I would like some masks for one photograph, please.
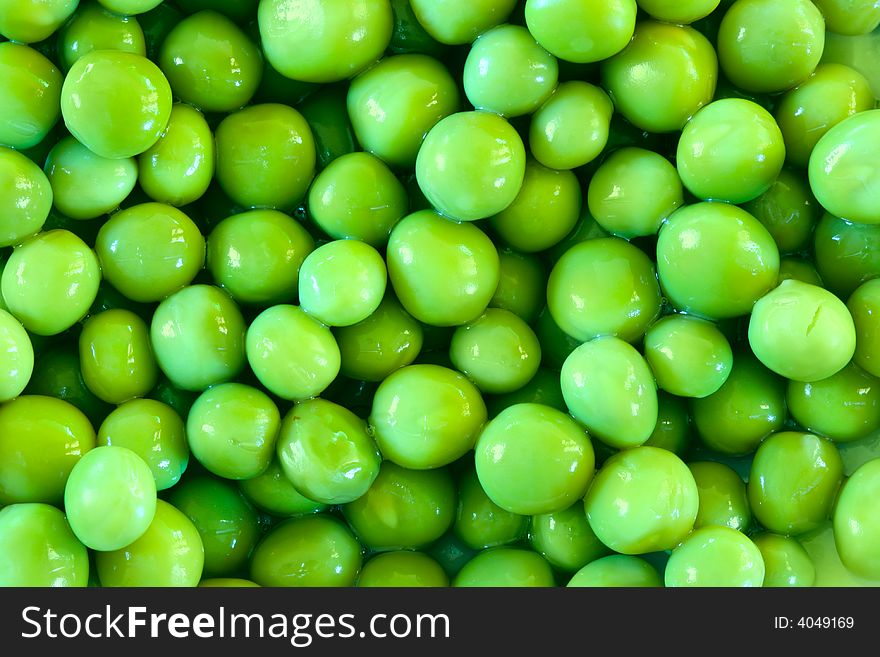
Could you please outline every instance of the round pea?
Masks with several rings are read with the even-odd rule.
[[[658,419],[658,402],[656,384],[649,366],[642,355],[630,344],[617,337],[599,337],[576,348],[562,364],[561,383],[563,397],[573,417],[584,425],[595,438],[610,446],[622,449],[640,446],[652,435]]]
[[[54,194],[50,179],[29,159],[22,154],[12,149],[0,146],[0,206],[2,213],[0,220],[0,246],[14,246],[40,231],[46,222],[52,207]]]
[[[783,169],[766,192],[743,205],[743,209],[750,213],[767,228],[779,248],[780,253],[792,253],[804,251],[809,248],[814,228],[819,218],[820,209],[809,187],[809,183],[804,176],[789,169]]]
[[[662,391],[658,391],[658,420],[651,435],[642,445],[666,449],[678,455],[682,456],[690,446],[692,434],[691,429],[689,411],[685,400]]]
[[[725,526],[708,526],[696,530],[683,540],[681,544],[672,551],[664,573],[665,587],[762,587],[765,575],[765,567],[761,552],[755,544],[742,533]]]
[[[880,300],[880,280],[872,279],[862,284],[852,293],[847,302],[847,307],[853,319],[856,332],[856,347],[853,359],[854,363],[873,376],[880,376],[880,336],[878,320],[880,316],[877,311]]]
[[[525,0],[525,18],[528,29],[545,49],[559,58],[576,63],[598,62],[611,56],[623,49],[632,37],[636,22],[637,6],[635,0]]]
[[[816,568],[809,555],[796,538],[765,532],[750,537],[761,552],[765,567],[764,587],[812,587],[815,581],[816,573]]]
[[[516,4],[516,0],[410,0],[411,8],[418,21],[432,38],[443,44],[455,45],[470,43],[480,34],[503,21],[510,15]]]
[[[239,578],[224,578],[220,577],[214,578],[204,578],[199,582],[198,587],[207,588],[215,587],[224,588],[251,588],[258,587],[260,586],[250,580]]]
[[[515,391],[499,395],[489,395],[485,397],[490,418],[494,417],[507,407],[520,403],[539,403],[556,409],[565,412],[567,408],[561,390],[559,372],[545,367],[540,367],[530,381],[522,387]]]
[[[689,24],[709,15],[719,6],[721,0],[637,0],[639,7],[656,19],[670,23]]]
[[[660,575],[652,565],[640,557],[616,554],[600,558],[585,565],[571,577],[567,584],[568,587],[659,587],[663,585]]]
[[[277,458],[274,458],[264,472],[257,476],[249,479],[239,481],[238,485],[242,493],[254,506],[267,513],[280,517],[298,517],[321,512],[327,509],[328,505],[312,500],[299,493],[284,473]]]
[[[100,4],[109,10],[117,14],[124,15],[137,15],[145,13],[157,7],[163,0],[97,0]]]
[[[311,128],[315,142],[318,170],[325,168],[333,161],[358,149],[357,142],[346,107],[347,84],[339,84],[320,87],[313,93],[308,94],[297,106]],[[295,104],[292,100],[288,104]]]
[[[813,2],[823,14],[827,31],[846,36],[857,36],[871,33],[880,23],[880,7],[872,0],[814,0]]]
[[[529,532],[529,541],[532,548],[543,556],[554,568],[571,573],[577,571],[587,564],[606,555],[609,550],[597,537],[590,526],[584,511],[583,502],[579,500],[567,509],[553,513],[532,516]]]
[[[597,472],[585,500],[585,509],[591,527],[598,538],[611,549],[622,554],[642,554],[654,551],[672,549],[692,530],[699,509],[699,493],[694,477],[681,459],[667,450],[642,446],[620,452],[609,458]]]
[[[499,282],[489,305],[493,308],[498,308],[510,311],[531,325],[536,320],[545,302],[547,275],[546,267],[540,257],[530,254],[525,254],[509,249],[502,249],[498,251],[499,259]]]
[[[330,329],[308,315],[301,307],[290,305],[275,305],[266,309],[255,318],[247,330],[246,341],[247,361],[254,373],[266,389],[277,396],[291,400],[301,400],[319,395],[336,377],[340,369],[341,358],[338,345]]]
[[[859,576],[871,579],[880,579],[880,526],[875,510],[875,503],[880,490],[880,459],[873,459],[860,466],[845,482],[838,497],[833,513],[833,535],[837,551],[844,566],[853,573]]]
[[[310,499],[327,504],[344,504],[357,499],[369,489],[378,474],[382,457],[364,421],[346,408],[324,399],[313,399],[296,403],[284,417],[277,440],[277,456],[283,472],[296,488]]]
[[[104,552],[124,548],[143,536],[153,522],[157,509],[156,487],[152,473],[144,460],[133,451],[121,446],[98,446],[85,453],[72,468],[64,490],[64,507],[72,530],[79,540],[90,549]],[[104,586],[112,583],[102,578]]]
[[[5,42],[0,44],[0,88],[4,101],[0,109],[0,145],[18,149],[30,148],[39,144],[56,124],[60,116],[60,97],[63,80],[62,74],[51,61],[35,49],[19,43]]]
[[[823,286],[823,281],[812,262],[803,258],[794,256],[785,256],[780,259],[780,265],[778,281],[780,284],[783,280],[794,279],[807,283],[819,286]]]
[[[452,587],[550,587],[555,586],[555,579],[549,563],[540,555],[530,550],[508,547],[498,547],[481,551],[464,565],[453,580]]]
[[[457,537],[468,547],[476,550],[514,543],[524,538],[529,525],[528,516],[510,512],[495,504],[483,488],[474,468],[468,468],[461,476],[458,483],[458,504],[453,529]]]
[[[716,525],[725,526],[735,530],[746,532],[751,524],[751,512],[745,484],[734,469],[722,463],[709,461],[690,462],[688,466],[696,483],[699,494],[699,508],[694,525],[695,529],[706,526]]]
[[[880,226],[873,224],[854,223],[825,212],[815,227],[813,242],[813,258],[817,271],[828,290],[836,294],[842,299],[847,299],[862,283],[880,275]]]
[[[0,309],[0,403],[9,401],[19,396],[26,389],[34,370],[34,348],[30,337],[20,322],[12,315],[4,310]]]
[[[441,566],[436,560],[424,553],[406,550],[401,550],[378,554],[368,559],[359,573],[356,586],[361,587],[392,587],[396,588],[409,587],[449,587],[449,578]]]
[[[79,0],[47,0],[36,4],[29,2],[4,2],[0,7],[0,33],[9,40],[24,43],[33,43],[42,41],[47,38],[67,21],[77,8]]]
[[[69,70],[76,61],[86,54],[95,50],[118,50],[146,56],[146,43],[143,31],[135,17],[117,14],[109,11],[96,2],[88,2],[80,5],[75,13],[57,34],[57,49],[60,61],[65,70]]]

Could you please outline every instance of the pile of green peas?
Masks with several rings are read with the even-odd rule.
[[[880,85],[880,4],[870,0],[79,0],[0,0],[0,586],[872,586],[880,584]]]

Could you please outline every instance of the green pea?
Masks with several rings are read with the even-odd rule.
[[[396,370],[379,385],[372,403],[369,419],[371,429],[384,458],[406,468],[419,469],[436,468],[451,463],[472,449],[487,417],[486,407],[478,389],[464,375],[440,365],[412,365]]]
[[[671,132],[681,130],[700,108],[711,102],[715,92],[718,74],[718,61],[712,45],[701,33],[691,27],[644,20],[637,25],[632,39],[621,52],[603,61],[600,66],[603,85],[608,91],[618,112],[639,129],[659,133]]]
[[[40,143],[50,132],[60,117],[60,96],[64,77],[51,61],[34,49],[22,44],[6,42],[0,44],[0,87],[4,100],[0,113],[0,145],[18,149],[30,148]]]
[[[310,499],[327,504],[344,504],[357,499],[369,489],[378,474],[382,457],[364,421],[346,408],[324,399],[313,399],[296,403],[284,417],[277,440],[277,455],[283,472],[296,488]]]
[[[553,513],[532,516],[529,532],[529,540],[532,548],[543,556],[555,568],[570,573],[577,571],[587,564],[608,554],[609,550],[598,538],[590,526],[585,513],[583,503],[580,499],[567,509]]]
[[[274,458],[266,469],[258,476],[238,482],[239,488],[244,496],[255,506],[265,512],[280,517],[297,517],[321,512],[327,509],[328,505],[309,499],[297,491],[290,480],[285,475],[277,458]]]
[[[587,164],[597,158],[608,142],[610,124],[614,106],[607,93],[602,88],[581,80],[572,80],[561,82],[545,103],[533,113],[529,128],[529,147],[534,158],[541,164],[552,169],[563,170],[576,168]]]
[[[423,138],[436,123],[460,109],[460,94],[453,77],[441,62],[424,54],[405,54],[385,58],[356,77],[349,86],[346,99],[348,112],[354,132],[363,148],[392,166],[413,167]]]
[[[275,305],[266,309],[255,318],[247,330],[246,343],[247,362],[263,386],[272,393],[285,399],[300,400],[319,395],[336,377],[340,369],[341,358],[338,345],[330,329],[307,314],[301,307],[290,305]]]
[[[177,7],[161,2],[151,9],[138,15],[136,19],[143,32],[148,56],[153,62],[157,59],[161,45],[164,40],[176,24],[183,18],[183,14]],[[225,7],[229,3],[224,3]]]
[[[472,221],[489,217],[507,208],[520,192],[525,174],[526,154],[522,139],[510,123],[495,113],[477,111],[464,111],[447,116],[435,124],[427,134],[419,150],[416,162],[416,177],[420,188],[430,203],[442,214],[456,220]]]
[[[582,202],[580,184],[572,171],[549,169],[531,158],[526,161],[525,175],[519,193],[510,205],[490,219],[490,224],[495,232],[511,247],[525,253],[542,251],[555,245],[568,235],[575,225],[580,214]]]
[[[213,136],[206,120],[198,110],[187,105],[177,103],[172,108],[168,126],[154,146],[138,156],[138,181],[141,187],[153,200],[175,206],[182,206],[195,201],[202,197],[209,187],[214,171],[215,150]]]
[[[779,250],[767,229],[749,213],[735,206],[724,203],[698,203],[680,208],[671,215],[660,230],[657,246],[657,268],[660,284],[667,297],[679,310],[715,319],[727,318],[748,314],[756,302],[776,285],[779,267]]]
[[[204,566],[204,548],[197,529],[187,516],[170,504],[162,500],[157,500],[155,517],[141,537],[132,543],[114,551],[96,553],[95,561],[102,587],[196,587],[202,577]]]
[[[500,308],[511,312],[530,324],[536,320],[545,303],[547,272],[544,263],[535,255],[522,253],[509,249],[502,249],[498,251],[499,261],[499,283],[489,304],[490,308]]]
[[[112,12],[122,15],[136,15],[144,13],[153,9],[159,5],[162,0],[98,0],[99,3]]]
[[[363,496],[341,507],[344,516],[364,547],[378,551],[401,549],[421,549],[441,537],[453,525],[457,504],[455,484],[449,471],[444,468],[425,470],[410,470],[385,460],[374,483]]]
[[[452,587],[550,587],[555,586],[555,580],[551,566],[541,555],[529,550],[506,547],[498,547],[481,551],[465,564],[452,581]]]
[[[147,56],[145,36],[137,20],[130,16],[115,14],[107,10],[95,1],[80,5],[76,12],[57,34],[57,46],[60,62],[65,70],[69,70],[80,57],[95,50],[116,50]]]
[[[639,7],[657,20],[680,24],[689,24],[699,20],[711,14],[720,5],[720,0],[637,0]]]
[[[782,253],[800,252],[808,248],[815,225],[819,218],[819,208],[805,178],[801,175],[787,169],[783,169],[771,186],[764,194],[743,205],[743,208],[761,222],[768,230]]]
[[[717,40],[717,50],[721,69],[733,84],[746,91],[759,92],[777,92],[789,89],[806,79],[818,65],[824,48],[825,26],[822,12],[809,0],[737,0],[726,12],[720,24]]]
[[[214,9],[219,12],[240,23],[253,19],[259,0],[227,0],[219,5],[213,0],[178,0],[176,4],[186,12],[191,14],[208,9]]]
[[[880,226],[873,224],[854,223],[825,212],[815,228],[813,247],[816,268],[827,289],[844,299],[848,298],[861,284],[870,279],[880,275]]]
[[[659,448],[642,446],[620,452],[609,458],[596,473],[584,503],[590,525],[597,537],[612,550],[624,554],[643,554],[654,551],[671,549],[680,543],[693,528],[699,509],[699,492],[693,476],[682,460],[671,452]]]
[[[817,142],[810,156],[808,173],[811,186],[816,198],[828,212],[853,222],[872,224],[880,223],[880,212],[876,209],[880,198],[880,180],[872,156],[880,145],[880,110],[871,109],[854,114],[834,125]]]
[[[335,159],[358,150],[357,141],[346,106],[348,85],[344,82],[318,88],[315,92],[308,95],[297,107],[307,121],[312,131],[315,142],[317,158],[317,166],[319,170],[325,168]]]
[[[21,324],[14,316],[4,310],[0,309],[0,402],[6,402],[18,397],[26,388],[31,378],[34,368],[34,348],[30,337]]]
[[[655,380],[648,364],[640,353],[628,343],[616,337],[600,337],[583,344],[573,351],[563,364],[561,372],[561,386],[564,399],[573,417],[584,425],[593,436],[609,446],[623,449],[642,445],[651,435],[658,420],[658,404]]]
[[[848,35],[853,36],[871,33],[880,23],[880,7],[870,0],[814,0],[813,4],[819,8],[824,17],[826,30],[841,35]]]
[[[181,417],[170,405],[151,399],[133,399],[120,405],[108,414],[99,427],[97,435],[97,444],[126,447],[134,452],[146,462],[152,473],[158,491],[172,488],[181,478],[189,463],[189,450],[185,433],[185,425]]]
[[[811,382],[827,378],[840,371],[853,357],[856,340],[856,333],[852,317],[843,301],[823,288],[793,280],[787,280],[756,302],[749,323],[749,343],[756,356],[770,369],[784,377],[803,382]]]
[[[300,112],[289,106],[275,103],[267,103],[249,106],[227,115],[215,129],[216,159],[215,176],[220,185],[233,201],[246,208],[293,209],[304,199],[315,170],[316,155],[314,138],[307,122]]]
[[[880,323],[880,315],[877,311],[878,301],[880,301],[880,280],[873,279],[865,282],[854,291],[847,301],[847,307],[852,317],[856,332],[856,347],[853,359],[854,363],[873,376],[880,376]]]
[[[623,49],[629,42],[635,28],[637,8],[635,0],[614,0],[602,2],[597,0],[563,0],[559,1],[537,0],[527,0],[525,4],[525,19],[529,30],[543,47],[554,55],[564,60],[579,63],[597,62],[606,59]]]
[[[567,584],[568,587],[661,587],[663,583],[659,573],[650,563],[639,557],[627,555],[611,555],[592,561],[585,565],[571,577]]]
[[[274,402],[262,390],[237,382],[229,382],[213,386],[201,394],[194,403],[187,418],[186,435],[188,443],[194,457],[211,472],[226,479],[249,479],[262,473],[268,466],[274,454],[281,421],[280,413]]]
[[[0,220],[0,246],[16,246],[42,229],[49,215],[53,201],[53,191],[50,182],[37,165],[20,153],[0,145],[0,205],[3,211]]]
[[[33,43],[43,41],[64,24],[67,19],[73,14],[80,0],[49,0],[35,5],[31,1],[13,0],[0,5],[0,33],[9,40],[24,43]]]
[[[481,485],[476,470],[470,466],[461,476],[458,483],[458,504],[453,529],[457,537],[468,547],[476,550],[515,543],[524,538],[529,524],[528,516],[510,512],[493,502]]]
[[[857,576],[873,579],[880,579],[880,552],[877,548],[880,543],[880,524],[875,513],[877,496],[880,492],[880,459],[873,459],[862,465],[847,479],[842,488],[833,511],[833,531],[834,541],[841,560],[846,568]]]
[[[700,461],[687,464],[696,482],[699,495],[699,508],[694,525],[695,529],[707,526],[718,525],[744,532],[748,531],[751,521],[751,512],[745,484],[733,468],[722,463],[707,461]]]
[[[84,454],[71,469],[64,491],[64,507],[72,530],[79,540],[90,549],[104,552],[117,550],[131,544],[146,533],[157,512],[156,486],[150,468],[140,456],[124,446],[97,446]],[[102,577],[103,585],[113,585]]]
[[[355,586],[362,587],[392,587],[396,588],[409,587],[449,587],[449,579],[445,572],[436,560],[424,553],[406,550],[378,554],[367,560],[360,572]]]
[[[689,447],[691,442],[691,433],[689,413],[685,400],[662,391],[658,391],[658,420],[651,435],[642,445],[665,449],[681,457]]]
[[[761,552],[765,567],[764,587],[812,587],[815,581],[816,569],[812,560],[796,538],[765,532],[752,536],[752,540]]]
[[[756,545],[742,533],[729,527],[716,525],[697,529],[672,551],[664,573],[665,587],[761,587],[764,581],[765,569],[762,554]]]
[[[821,287],[824,286],[822,279],[812,262],[803,258],[792,256],[785,256],[780,259],[780,266],[779,270],[778,283],[789,279],[793,279]]]
[[[413,13],[428,34],[440,43],[454,45],[470,43],[480,34],[504,21],[510,15],[517,0],[409,0]]]
[[[233,484],[207,475],[186,479],[171,490],[168,500],[172,505],[188,517],[198,531],[204,550],[204,573],[216,576],[234,574],[246,569],[248,559],[260,536],[257,514]]]
[[[500,275],[499,257],[496,248],[489,237],[474,224],[451,222],[430,210],[421,210],[407,216],[396,225],[390,235],[386,257],[389,278],[396,296],[407,311],[416,319],[424,323],[439,326],[454,326],[473,321],[485,311],[497,287]]]
[[[441,56],[447,52],[446,46],[437,42],[428,33],[417,18],[409,0],[391,0],[392,11],[394,18],[394,26],[388,50],[393,53],[401,54],[420,53],[435,56]]]
[[[55,335],[69,329],[85,315],[96,297],[101,276],[101,269],[94,252],[78,237],[69,231],[58,229],[40,233],[15,248],[5,266],[0,283],[3,299],[8,309],[30,332],[40,335]]]
[[[384,295],[387,281],[387,272],[385,263],[378,251],[370,245],[358,240],[334,240],[320,246],[306,256],[300,268],[298,277],[299,299],[302,308],[311,316],[328,326],[351,326],[369,317],[378,307]]]
[[[403,186],[390,169],[378,158],[368,153],[357,152],[343,155],[335,159],[317,175],[309,190],[308,204],[310,215],[319,228],[335,239],[357,239],[379,249],[386,244],[391,230],[407,212],[407,195]]]
[[[216,587],[223,588],[249,588],[258,587],[260,586],[250,580],[239,578],[204,578],[198,583],[198,587],[205,588],[212,588]]]
[[[626,341],[638,340],[660,312],[661,296],[653,263],[642,250],[620,238],[610,237],[589,240],[573,245],[553,266],[548,280],[547,293],[548,307],[554,319],[561,329],[578,340],[585,341],[604,335],[616,336]]]
[[[476,469],[481,485],[491,500],[503,509],[523,515],[534,515],[561,511],[583,497],[594,475],[595,457],[593,447],[585,430],[567,415],[551,407],[532,403],[521,403],[505,409],[489,422],[478,437],[475,448]]]
[[[504,409],[519,403],[536,403],[551,407],[567,413],[567,408],[562,394],[559,374],[558,370],[553,370],[540,366],[534,376],[522,387],[512,392],[498,395],[488,395],[484,396],[489,414],[489,418],[493,418]]]
[[[46,504],[28,503],[10,505],[0,510],[0,584],[4,587],[85,587],[89,578],[89,562],[87,550],[73,534],[63,513],[57,508]]]

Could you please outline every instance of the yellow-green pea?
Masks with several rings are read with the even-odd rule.
[[[761,587],[764,581],[765,569],[762,554],[756,545],[742,533],[725,526],[712,525],[697,529],[687,537],[672,551],[664,573],[665,587]]]
[[[813,587],[816,577],[816,567],[809,555],[796,538],[765,532],[750,537],[761,552],[765,567],[764,587]]]
[[[21,153],[5,146],[0,146],[0,207],[2,211],[0,218],[0,246],[14,246],[40,231],[45,224],[49,216],[53,201],[53,191],[50,181],[37,165]]]
[[[417,20],[431,37],[444,44],[453,45],[470,43],[480,34],[504,21],[511,13],[517,0],[411,0],[410,4]]]
[[[550,587],[555,586],[555,578],[550,564],[539,554],[530,550],[510,547],[496,547],[481,551],[463,566],[453,579],[452,587]]]
[[[35,3],[7,2],[0,6],[0,33],[9,40],[24,43],[33,43],[43,41],[64,24],[67,19],[73,14],[79,4],[79,0],[48,0],[43,2]]]
[[[318,513],[327,510],[328,505],[309,499],[298,492],[281,468],[277,457],[272,460],[267,468],[258,476],[238,482],[239,488],[244,496],[256,507],[265,512],[281,518],[294,517]]]
[[[624,48],[633,36],[638,8],[634,0],[527,0],[525,4],[525,19],[529,30],[543,47],[561,59],[578,63],[596,62],[607,59]]]
[[[688,467],[694,477],[699,493],[699,508],[694,525],[695,529],[706,526],[719,525],[745,532],[751,527],[751,512],[745,484],[735,470],[726,464],[708,461],[689,462]]]
[[[880,459],[873,459],[859,467],[845,482],[838,497],[833,513],[833,530],[834,540],[841,560],[848,570],[859,576],[871,579],[880,579],[880,524],[875,513],[877,496],[880,492]]]
[[[0,402],[6,402],[19,396],[26,388],[31,378],[34,368],[34,348],[30,337],[20,322],[12,315],[5,310],[0,309]]]
[[[63,76],[56,66],[47,58],[31,47],[17,43],[5,42],[0,44],[0,89],[4,100],[0,108],[0,145],[18,149],[26,149],[38,145],[50,132],[60,117],[60,98]],[[31,8],[22,11],[28,12]]]
[[[368,559],[359,573],[356,586],[361,587],[449,587],[449,578],[439,563],[428,555],[422,552],[406,550],[402,550],[378,554]]]
[[[660,575],[650,563],[640,557],[616,554],[594,560],[584,566],[572,576],[566,585],[570,587],[661,587],[663,583]]]
[[[134,17],[117,14],[107,10],[96,2],[86,2],[81,4],[72,17],[57,34],[57,47],[61,65],[68,71],[77,59],[94,50],[118,50],[146,56],[146,44],[143,32],[138,22]]]

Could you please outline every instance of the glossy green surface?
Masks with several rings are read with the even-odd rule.
[[[820,219],[815,229],[813,243],[814,255],[813,260],[826,288],[838,295],[842,299],[846,299],[863,283],[880,274],[880,227],[875,224],[853,223],[826,212]]]
[[[0,87],[4,100],[0,110],[0,145],[18,149],[29,148],[43,140],[60,118],[60,97],[63,78],[58,68],[40,52],[23,44],[6,42],[0,44]]]
[[[4,310],[0,309],[0,402],[5,402],[13,399],[18,396],[24,391],[30,380],[34,369],[34,348],[30,337],[21,324],[15,317]]]
[[[81,4],[75,13],[57,34],[57,46],[60,62],[65,70],[69,70],[76,61],[86,54],[95,50],[116,50],[133,53],[143,56],[147,55],[144,33],[136,19],[130,16],[120,15],[107,10],[96,2],[86,2]]]
[[[655,19],[672,23],[689,24],[707,16],[719,6],[721,0],[637,0],[639,8],[651,15]]]
[[[161,0],[98,0],[99,3],[112,12],[123,15],[138,15],[149,11],[157,7],[161,2]]]
[[[263,473],[250,479],[239,481],[239,489],[250,502],[259,509],[278,517],[297,517],[320,512],[327,509],[327,505],[309,499],[297,491],[290,480],[284,474],[277,458],[271,461],[269,465]]]
[[[544,264],[538,256],[520,253],[510,249],[502,249],[498,251],[500,276],[498,284],[489,305],[493,308],[500,308],[512,312],[530,324],[536,320],[545,303],[546,285],[548,273]]]
[[[410,587],[449,587],[449,578],[439,563],[425,553],[405,550],[377,554],[366,561],[358,576],[356,587],[391,587],[395,588]]]
[[[590,526],[584,511],[583,501],[578,500],[569,508],[553,513],[532,516],[529,532],[529,541],[532,548],[546,558],[550,564],[561,571],[571,573],[579,570],[587,564],[608,554],[609,550],[597,537]]]
[[[861,35],[871,33],[880,23],[880,7],[872,0],[814,0],[814,4],[818,7],[824,16],[826,29],[840,35]]]
[[[598,559],[587,564],[571,577],[567,584],[568,587],[661,587],[663,583],[660,575],[655,568],[645,560],[635,556],[625,555],[612,555]]]
[[[664,583],[668,587],[761,587],[764,581],[765,569],[762,554],[756,545],[742,533],[725,526],[711,526],[697,529],[672,551],[664,573]]]
[[[483,550],[465,564],[452,581],[454,587],[548,587],[556,585],[552,570],[548,562],[538,554],[533,551],[515,548],[500,547]]]
[[[853,361],[867,372],[875,376],[880,375],[880,325],[880,306],[880,282],[869,280],[857,288],[849,298],[847,302],[847,307],[852,317],[856,332],[856,346]]]
[[[874,512],[874,504],[880,489],[880,460],[874,459],[859,467],[847,480],[840,491],[833,513],[833,523],[834,539],[841,561],[847,569],[856,575],[872,579],[880,579],[880,559],[877,547],[880,542],[880,524]]]
[[[35,5],[30,4],[24,5],[18,2],[5,2],[0,9],[0,34],[12,41],[18,41],[24,43],[32,43],[42,41],[47,38],[63,24],[76,10],[79,0],[48,0]]]
[[[820,215],[820,207],[813,196],[808,183],[802,173],[789,169],[783,169],[768,190],[761,195],[743,205],[743,209],[750,213],[767,228],[779,248],[780,253],[795,253],[809,248],[813,232]]]
[[[525,17],[528,28],[538,42],[551,53],[562,59],[578,63],[597,62],[613,55],[624,48],[632,36],[635,28],[637,7],[635,0],[527,0],[525,4]]]
[[[723,463],[707,461],[690,462],[688,466],[695,480],[699,494],[699,508],[694,525],[695,529],[706,526],[718,525],[745,532],[750,528],[752,512],[750,508],[745,484],[735,470]]]
[[[469,468],[460,475],[458,483],[458,503],[453,529],[456,535],[467,547],[477,550],[514,543],[523,539],[529,526],[529,516],[513,513],[500,507],[487,495],[480,482],[475,469]]]
[[[685,399],[673,396],[663,391],[658,391],[658,419],[653,431],[643,445],[666,449],[680,456],[688,449],[692,441],[692,428],[690,424],[689,410]]]
[[[417,20],[431,37],[444,44],[464,44],[472,42],[479,34],[504,21],[510,14],[516,4],[516,0],[410,0],[410,4]]]
[[[750,537],[761,552],[765,567],[764,587],[810,587],[814,585],[816,574],[816,567],[809,555],[795,538],[768,532],[764,532]]]
[[[3,209],[3,214],[0,220],[0,246],[16,246],[41,230],[47,220],[52,206],[54,194],[50,179],[29,159],[15,150],[0,145],[0,205]]]

